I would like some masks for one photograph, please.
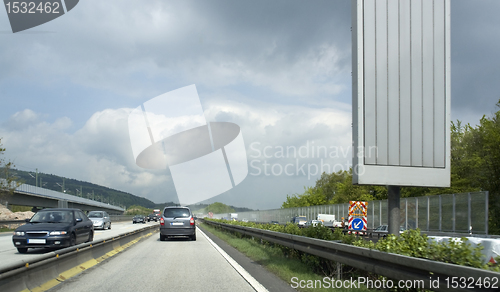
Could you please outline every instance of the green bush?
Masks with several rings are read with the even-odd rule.
[[[331,229],[320,224],[317,225],[302,229],[302,235],[308,237],[319,239],[328,240],[334,240],[334,234],[331,230]]]
[[[354,241],[354,245],[391,253],[399,254],[412,257],[423,258],[436,261],[466,266],[478,268],[489,269],[488,265],[483,264],[483,256],[481,252],[483,248],[480,244],[475,248],[469,243],[467,238],[462,238],[459,240],[451,240],[447,242],[437,242],[430,240],[426,234],[421,234],[419,229],[409,230],[404,232],[398,237],[390,234],[385,238],[380,240],[375,244],[368,241]]]
[[[499,271],[500,267],[496,264],[483,264],[482,246],[473,247],[465,237],[460,240],[453,240],[438,243],[429,239],[426,234],[421,234],[419,229],[409,230],[405,231],[398,237],[391,234],[375,243],[350,234],[343,234],[342,230],[338,228],[333,230],[320,224],[313,227],[303,228],[299,228],[297,224],[276,225],[274,224],[260,224],[252,222],[229,221],[225,220],[210,219],[212,221],[262,229],[296,235],[326,240],[339,240],[343,243],[371,249],[413,257],[421,258],[448,263],[472,267]],[[282,250],[286,256],[296,256],[309,265],[314,266],[322,261],[317,259],[303,253],[295,251],[289,248],[282,247]],[[325,270],[322,266],[314,270]],[[321,265],[326,265],[323,261]]]

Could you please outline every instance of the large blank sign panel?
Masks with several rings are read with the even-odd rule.
[[[353,123],[354,169],[353,184],[447,187],[450,183],[450,0],[353,0]]]

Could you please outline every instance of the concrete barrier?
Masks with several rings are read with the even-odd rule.
[[[35,289],[38,291],[45,291],[97,264],[117,254],[132,245],[149,236],[159,231],[159,225],[149,226],[117,236],[78,245],[58,250],[44,254],[32,260],[28,263],[16,263],[0,269],[0,291],[4,292],[15,291],[32,291]]]

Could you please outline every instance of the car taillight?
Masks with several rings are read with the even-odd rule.
[[[190,225],[194,225],[195,223],[195,221],[193,217],[191,217],[190,221]]]
[[[162,217],[160,220],[160,225],[164,226],[162,225],[164,225],[164,220]]]

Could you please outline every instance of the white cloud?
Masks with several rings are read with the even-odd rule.
[[[298,147],[308,145],[348,148],[351,144],[351,105],[341,103],[350,101],[351,63],[350,1],[315,1],[314,5],[304,1],[154,1],[110,0],[106,1],[82,1],[68,14],[25,33],[3,34],[0,43],[0,98],[3,102],[0,111],[0,135],[10,157],[23,165],[37,167],[42,171],[95,182],[160,201],[174,193],[168,171],[148,171],[135,166],[131,152],[126,120],[130,109],[159,94],[195,83],[198,87],[200,98],[208,121],[231,121],[241,126],[247,152],[252,142],[259,142],[261,147],[293,146]],[[490,37],[498,26],[498,1],[488,0],[476,1],[454,0],[452,8],[452,94],[453,118],[475,123],[482,114],[489,114],[498,99],[498,57],[498,39]],[[278,204],[289,192],[302,192],[302,186],[315,183],[303,176],[285,177],[250,177],[222,198],[251,207],[263,208],[268,204]],[[257,202],[245,197],[251,192],[268,195]],[[344,163],[351,158],[349,151],[346,157],[330,159],[331,163]],[[0,25],[4,31],[8,30],[7,15],[1,16]],[[274,157],[268,161],[275,163],[288,163],[293,160]],[[318,163],[316,157],[300,160],[304,163]]]
[[[71,134],[64,132],[71,123],[70,118],[61,118],[52,123],[45,121],[42,114],[27,110],[15,114],[10,118],[20,123],[30,122],[29,126],[15,129],[4,126],[0,127],[4,137],[2,141],[7,150],[7,155],[21,165],[39,169],[39,171],[92,182],[142,196],[157,202],[169,201],[173,199],[173,183],[168,171],[151,171],[142,169],[135,165],[128,134],[127,119],[131,109],[108,109],[97,112],[91,116],[82,128]],[[349,147],[350,141],[350,113],[343,110],[329,109],[318,109],[295,106],[289,106],[278,109],[241,104],[222,104],[213,103],[205,111],[208,120],[216,120],[218,115],[223,121],[234,122],[240,126],[247,149],[247,156],[251,153],[250,143],[257,142],[261,150],[266,146],[270,146],[272,154],[279,147],[291,146],[298,148],[305,145]],[[265,208],[264,202],[273,202],[274,206],[285,199],[289,187],[280,192],[275,193],[276,187],[291,178],[284,175],[268,178],[264,175],[260,177],[249,176],[245,180],[263,180],[274,193],[261,193],[263,201],[247,201],[245,194],[254,190],[244,190],[239,186],[231,191],[233,199],[240,200],[241,204],[259,208]],[[302,183],[297,192],[301,192],[303,185],[313,185],[314,181],[299,173],[295,179]],[[274,163],[284,164],[296,159],[275,157],[268,160]],[[319,163],[318,157],[304,157],[300,163]],[[344,160],[326,158],[330,163]],[[263,198],[274,195],[275,199]],[[241,185],[249,187],[251,184],[246,183]]]

